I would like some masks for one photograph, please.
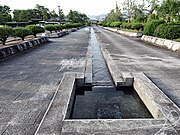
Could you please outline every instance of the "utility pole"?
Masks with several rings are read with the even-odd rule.
[[[127,0],[128,4],[128,23],[130,23],[130,2],[131,1]]]
[[[58,10],[59,18],[59,22],[61,22],[61,11],[60,6],[58,6]]]

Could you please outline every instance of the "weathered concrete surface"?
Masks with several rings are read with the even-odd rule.
[[[27,134],[29,135],[34,134],[35,131],[43,117],[46,110],[63,76],[63,72],[74,71],[72,72],[84,73],[85,67],[88,42],[89,41],[87,32],[83,29],[73,33],[72,33],[62,38],[54,39],[51,40],[52,42],[28,52],[28,51],[0,62],[0,133],[7,134],[22,135]]]
[[[99,34],[98,32],[99,40],[102,44],[103,48],[107,50],[112,59],[116,64],[116,69],[118,69],[120,73],[121,72],[144,72],[163,92],[174,102],[179,106],[180,106],[180,82],[179,84],[180,78],[180,57],[179,53],[174,52],[161,48],[154,46],[152,46],[142,42],[138,39],[130,40],[126,37],[120,35],[100,28],[96,28],[101,32]]]
[[[75,120],[77,121],[72,120],[68,120],[64,121],[64,122],[61,135],[106,135],[162,135],[160,134],[167,135],[178,135],[178,134],[167,121],[163,120],[156,120],[150,119],[142,120],[132,119],[130,120]]]

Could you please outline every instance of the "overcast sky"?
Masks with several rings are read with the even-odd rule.
[[[115,8],[116,2],[117,1],[120,6],[120,1],[122,1],[123,0],[0,0],[0,5],[7,5],[12,9],[10,10],[19,9],[23,9],[34,8],[36,4],[39,4],[44,6],[50,9],[51,11],[54,10],[57,12],[58,10],[58,4],[62,8],[64,13],[67,14],[68,14],[69,10],[74,10],[79,11],[88,15],[97,15],[109,13],[111,9]]]

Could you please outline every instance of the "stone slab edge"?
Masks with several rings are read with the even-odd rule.
[[[85,72],[85,79],[84,77],[85,81],[86,82],[84,82],[86,86],[92,86],[92,48],[90,43],[89,41],[88,52],[87,50],[86,60],[86,64],[85,69],[86,67]]]
[[[178,135],[177,131],[173,128],[169,122],[163,119],[157,119],[159,120],[151,119],[105,119],[83,119],[79,120],[64,120],[64,123],[62,129],[61,135],[90,135],[94,134],[101,135],[161,135],[159,134],[168,135]]]
[[[35,135],[40,135],[49,134],[58,135],[61,131],[62,126],[64,118],[69,116],[70,114],[70,110],[67,109],[69,108],[67,107],[72,106],[74,95],[72,94],[75,94],[76,80],[77,74],[75,73],[65,73],[62,80],[55,93],[48,107],[40,124],[35,133]]]
[[[48,42],[49,42],[49,39],[46,37],[39,37],[41,38],[37,38],[29,41],[25,41],[21,43],[5,47],[4,48],[0,48],[0,60],[8,57],[19,53],[25,51],[34,47],[36,47]]]
[[[132,37],[142,37],[143,35],[143,33],[141,32],[130,32],[116,29],[115,28],[103,27],[104,29],[114,32],[127,36]]]
[[[159,89],[144,73],[132,73],[134,78],[134,82],[133,85],[135,90],[141,99],[144,103],[155,119],[162,118],[163,118],[167,119],[176,130],[180,133],[180,108]]]
[[[74,32],[80,29],[81,28],[73,28],[59,32],[51,34],[43,34],[43,36],[45,36],[49,38],[57,38],[62,37],[69,34],[69,33]]]
[[[142,40],[146,42],[148,42],[154,45],[161,47],[166,48],[173,51],[180,52],[180,42],[175,41],[161,38],[150,36],[144,35],[141,37],[141,41]]]

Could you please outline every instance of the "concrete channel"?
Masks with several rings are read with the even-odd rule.
[[[90,135],[94,134],[111,135],[121,134],[126,135],[132,134],[135,135],[157,135],[161,134],[170,135],[168,134],[177,135],[180,133],[180,125],[179,123],[180,109],[143,73],[135,73],[133,72],[129,73],[120,72],[120,69],[117,69],[115,62],[114,62],[106,49],[102,47],[97,39],[93,29],[91,28],[89,45],[89,49],[87,54],[86,69],[84,74],[72,73],[74,72],[65,73],[49,107],[56,106],[56,109],[60,110],[59,114],[60,134],[63,135]],[[38,129],[44,124],[42,121]],[[34,134],[40,134],[38,131]]]

